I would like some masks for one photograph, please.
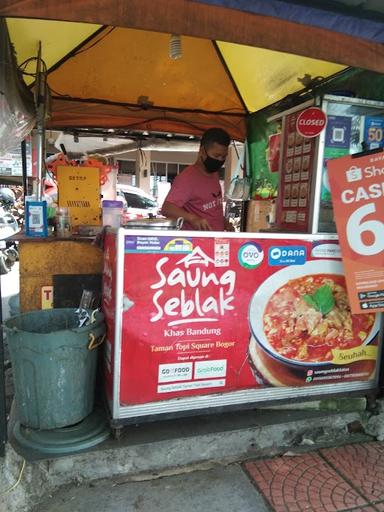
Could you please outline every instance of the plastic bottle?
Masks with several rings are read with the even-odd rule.
[[[66,238],[71,237],[72,233],[70,218],[69,212],[68,208],[62,207],[56,209],[55,224],[55,232],[57,237]]]

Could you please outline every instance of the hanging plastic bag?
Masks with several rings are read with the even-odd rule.
[[[244,145],[238,159],[235,172],[236,174],[232,180],[230,184],[229,189],[226,195],[229,200],[239,200],[244,201],[249,199],[251,185],[251,181],[248,176],[240,177],[240,172],[248,167],[247,165],[243,166],[246,158],[246,152],[247,142],[245,141]]]
[[[235,200],[240,200],[244,201],[249,199],[250,187],[250,181],[248,177],[240,178],[239,176],[235,176],[232,180],[230,184],[229,190],[227,196],[228,199]]]
[[[6,23],[4,19],[0,19],[0,155],[3,155],[17,146],[29,134],[33,127],[35,122],[35,108],[32,94],[22,79],[20,71],[18,69],[14,50],[10,41]]]

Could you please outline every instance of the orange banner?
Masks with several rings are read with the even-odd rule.
[[[358,157],[348,156],[328,161],[327,166],[335,218],[342,254],[350,304],[353,313],[359,313],[371,311],[377,312],[384,311],[384,152],[381,151]]]

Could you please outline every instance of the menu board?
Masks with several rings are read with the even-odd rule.
[[[285,231],[298,232],[308,232],[309,226],[310,190],[314,157],[315,141],[310,138],[305,138],[296,131],[296,121],[301,111],[286,115],[285,123],[283,151],[280,184],[280,190],[278,210],[279,224],[280,228]]]

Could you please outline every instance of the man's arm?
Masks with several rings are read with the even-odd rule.
[[[200,217],[194,214],[188,212],[182,208],[168,201],[164,201],[161,211],[164,216],[175,219],[181,217],[190,224],[197,230],[212,230],[207,220]]]

